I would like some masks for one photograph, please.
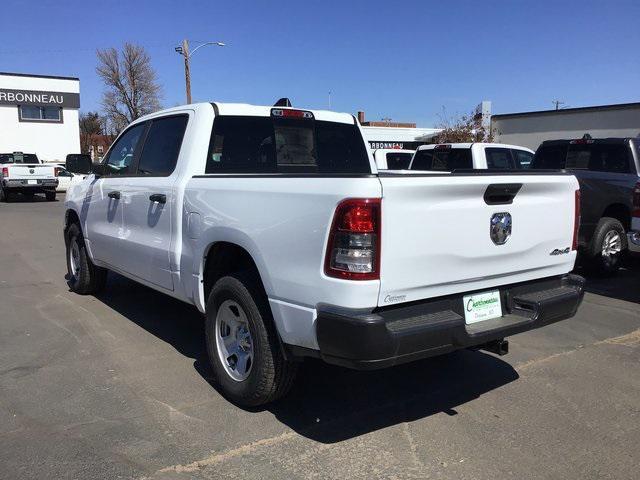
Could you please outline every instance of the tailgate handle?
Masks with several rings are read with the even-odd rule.
[[[484,200],[487,205],[495,205],[512,204],[514,198],[521,188],[523,184],[489,184],[484,194]]]

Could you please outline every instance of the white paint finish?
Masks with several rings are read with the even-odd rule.
[[[496,135],[496,139],[502,142],[514,143],[528,147],[535,150],[544,140],[567,139],[579,139],[587,132],[594,138],[621,137],[637,137],[640,133],[640,103],[628,106],[612,106],[595,110],[566,110],[552,111],[510,116],[493,115],[492,120],[492,128]]]
[[[429,128],[407,128],[389,127],[363,126],[362,128],[363,136],[367,142],[373,141],[390,142],[408,142],[427,141],[441,131],[441,129]]]
[[[552,257],[549,252],[557,248],[565,248],[572,245],[574,213],[574,192],[579,186],[574,176],[447,176],[427,176],[380,177],[383,189],[382,222],[381,286],[378,304],[383,306],[388,295],[398,297],[407,302],[444,295],[466,292],[565,273],[573,268],[576,252]],[[482,199],[488,184],[523,183],[522,187],[511,205],[487,205]],[[513,220],[512,236],[504,245],[495,245],[490,238],[490,220],[493,213],[510,212]]]
[[[0,152],[22,151],[26,153],[35,153],[42,161],[64,161],[67,154],[80,152],[79,124],[78,110],[65,108],[62,113],[63,119],[62,123],[48,122],[19,122],[18,105],[0,105]],[[79,81],[75,80],[32,77],[22,77],[6,75],[0,75],[0,88],[42,91],[51,91],[75,93],[79,93]]]
[[[319,348],[315,335],[310,333],[315,332],[317,315],[316,309],[301,306],[270,298],[269,302],[279,334],[285,343],[318,350]]]

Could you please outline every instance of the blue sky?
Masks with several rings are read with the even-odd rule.
[[[11,19],[3,22],[0,46],[0,71],[77,76],[81,79],[81,111],[99,110],[102,85],[95,72],[95,49],[133,42],[147,47],[164,92],[163,106],[185,103],[183,65],[174,48],[184,37],[196,41],[221,40],[229,46],[201,48],[192,59],[192,86],[194,100],[215,100],[270,104],[283,95],[290,97],[295,105],[327,109],[331,90],[333,110],[354,112],[362,108],[371,120],[387,117],[397,121],[415,121],[420,126],[435,126],[444,105],[449,115],[468,112],[483,99],[492,100],[494,114],[552,108],[551,100],[561,99],[571,107],[640,101],[640,2],[606,1],[481,1],[278,1],[110,1],[96,2],[3,0],[2,13]]]

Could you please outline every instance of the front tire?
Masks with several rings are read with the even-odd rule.
[[[68,284],[72,291],[82,295],[94,294],[102,290],[106,282],[107,271],[94,265],[88,255],[82,233],[77,223],[73,223],[69,227],[66,232],[65,238],[66,242],[66,254],[68,273]]]
[[[238,405],[245,407],[253,407],[272,402],[285,395],[292,385],[297,368],[296,364],[285,359],[281,349],[266,296],[253,275],[248,272],[239,272],[221,278],[214,284],[208,299],[206,311],[206,341],[209,360],[212,367],[216,383],[225,397]]]
[[[619,220],[608,217],[602,217],[598,223],[587,252],[590,267],[598,273],[605,275],[611,275],[616,273],[621,266],[624,254],[628,249],[626,232],[623,226]]]

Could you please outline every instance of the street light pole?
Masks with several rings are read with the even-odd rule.
[[[184,57],[185,78],[186,88],[186,94],[187,104],[191,104],[192,100],[191,91],[190,68],[190,63],[189,44],[187,39],[184,39],[182,43],[182,53]]]
[[[185,38],[180,46],[175,47],[175,51],[180,54],[184,57],[185,81],[187,104],[190,104],[192,101],[191,91],[190,68],[190,59],[197,50],[203,46],[212,45],[223,47],[226,44],[222,42],[205,42],[197,46],[193,51],[189,52],[189,42]]]

